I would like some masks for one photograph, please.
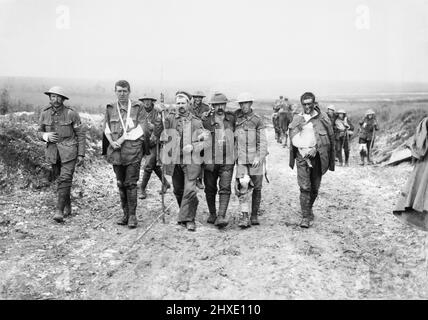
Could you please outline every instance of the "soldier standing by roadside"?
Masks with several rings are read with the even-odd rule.
[[[202,118],[201,118],[203,114],[210,111],[210,107],[207,104],[203,103],[203,99],[205,96],[203,92],[201,91],[197,91],[192,95],[193,101],[193,105],[191,108],[191,113],[194,114],[197,118],[202,120]],[[199,189],[204,189],[203,179],[204,173],[204,165],[202,164],[200,176],[196,179],[196,184]]]
[[[144,116],[146,113],[141,103],[137,101],[133,101],[129,98],[131,90],[128,82],[124,80],[120,80],[115,83],[115,91],[118,101],[108,104],[107,103],[104,124],[104,133],[109,142],[107,153],[107,161],[113,165],[113,169],[116,175],[117,183],[119,191],[122,209],[124,214],[122,218],[116,222],[120,225],[128,225],[129,228],[137,228],[136,210],[137,206],[137,183],[139,179],[141,162],[143,155],[143,134],[147,130],[144,125]]]
[[[349,158],[350,146],[349,141],[350,137],[353,133],[354,127],[346,115],[346,111],[344,109],[340,109],[337,113],[337,118],[334,124],[335,133],[336,141],[336,154],[338,157],[340,166],[343,166],[343,159],[342,150],[344,150],[345,158],[345,166],[349,166]]]
[[[159,138],[161,132],[158,132],[162,121],[160,110],[154,106],[154,102],[158,99],[146,94],[142,98],[138,99],[143,103],[144,108],[142,117],[147,131],[144,133],[145,145],[145,149],[149,149],[149,152],[145,152],[146,156],[143,176],[141,186],[141,192],[140,199],[144,199],[147,198],[146,188],[152,174],[153,170],[162,183],[162,169],[157,163],[157,145]],[[161,194],[165,193],[170,187],[170,183],[165,179],[163,184],[159,193]]]
[[[370,153],[374,143],[375,137],[375,131],[378,131],[379,129],[378,123],[375,116],[375,112],[371,109],[370,109],[365,113],[365,117],[359,122],[360,127],[359,130],[359,147],[361,159],[360,165],[365,165],[365,157],[367,157],[367,164],[374,164],[370,158]]]
[[[38,135],[39,139],[47,142],[47,147],[45,153],[46,159],[52,166],[55,179],[57,176],[57,188],[58,194],[57,205],[57,209],[53,219],[58,222],[63,222],[63,217],[71,215],[71,199],[70,195],[73,176],[76,164],[79,166],[83,164],[85,153],[86,143],[85,130],[81,123],[79,114],[69,107],[64,105],[64,101],[69,99],[65,94],[63,89],[58,86],[54,86],[48,91],[44,93],[49,96],[50,102],[50,106],[46,108],[41,112],[39,120]]]
[[[243,93],[238,96],[238,101],[240,108],[235,113],[236,120],[235,135],[236,178],[235,188],[235,192],[238,197],[241,209],[241,213],[238,224],[241,228],[245,228],[259,224],[258,217],[258,213],[261,201],[261,194],[265,159],[268,154],[267,142],[264,123],[262,117],[254,113],[252,106],[254,99],[249,93]],[[251,216],[249,220],[250,203],[249,202],[252,189]]]
[[[308,228],[314,217],[312,208],[317,197],[321,182],[322,176],[329,170],[334,171],[335,161],[334,136],[333,129],[328,116],[317,107],[314,94],[310,92],[306,92],[301,97],[301,101],[304,111],[294,117],[293,121],[290,125],[290,137],[292,144],[290,151],[290,166],[293,170],[296,161],[297,169],[297,178],[300,189],[300,200],[302,215],[302,220],[300,224],[301,228]]]
[[[188,93],[182,92],[177,92],[176,97],[176,114],[170,114],[165,120],[165,135],[173,139],[165,143],[163,148],[162,163],[165,163],[165,174],[172,175],[173,188],[175,197],[180,208],[178,216],[178,223],[184,226],[190,231],[196,231],[195,219],[198,203],[196,188],[196,179],[200,175],[202,159],[197,156],[207,145],[210,136],[208,131],[204,129],[201,120],[191,113],[191,108],[192,98]]]
[[[215,93],[212,97],[210,103],[214,110],[206,113],[202,116],[204,128],[210,131],[212,142],[212,154],[210,158],[205,157],[205,173],[204,178],[206,199],[210,215],[207,221],[209,223],[213,223],[220,228],[227,226],[228,222],[226,218],[226,213],[230,199],[231,191],[231,184],[234,166],[234,139],[235,117],[232,112],[226,111],[227,97],[221,93]],[[219,195],[219,205],[218,216],[216,213],[216,198],[217,190]]]
[[[293,107],[287,103],[285,103],[279,112],[279,123],[282,140],[283,145],[282,143],[283,148],[287,147],[288,145],[288,128],[293,118],[293,113],[291,109]],[[288,101],[287,97],[285,101]]]

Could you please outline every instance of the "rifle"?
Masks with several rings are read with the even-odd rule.
[[[161,163],[161,184],[162,184],[161,188],[161,192],[162,212],[162,222],[165,223],[165,195],[164,188],[165,182],[164,165],[162,159],[161,161],[160,147],[160,143],[162,143],[162,139],[158,139],[156,146],[157,161]],[[161,113],[161,117],[163,129],[161,134],[161,136],[165,129],[164,108],[163,103],[164,105],[164,96],[161,92],[160,98],[161,108],[162,108]]]

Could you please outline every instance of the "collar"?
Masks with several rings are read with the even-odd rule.
[[[62,105],[58,107],[54,107],[52,104],[51,109],[51,114],[55,114],[60,112],[64,110],[65,107],[63,103]]]
[[[225,112],[224,115],[224,120],[229,121],[231,121],[231,117],[230,119],[231,115],[229,113]],[[214,112],[211,116],[211,125],[215,125],[216,121],[215,123],[215,114]]]
[[[187,113],[182,115],[183,114],[180,114],[177,110],[177,113],[175,117],[176,118],[191,118],[192,115],[190,111],[187,111]]]
[[[314,109],[310,115],[310,119],[312,119],[318,116],[320,114]],[[299,115],[303,117],[305,114],[304,112],[301,112]]]
[[[127,112],[130,108],[132,104],[131,100],[129,98],[128,101],[128,105],[126,107],[122,106],[120,102],[118,101],[117,100],[117,104],[121,110],[123,110]]]

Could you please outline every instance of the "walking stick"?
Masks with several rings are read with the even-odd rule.
[[[162,222],[166,224],[165,217],[165,196],[164,187],[165,183],[164,166],[160,153],[160,141],[158,141],[156,146],[157,148],[157,154],[158,158],[157,158],[161,163],[161,185],[162,183],[161,192],[162,212]],[[164,101],[164,97],[162,93],[161,92],[160,101],[162,106],[160,107],[162,108],[161,113],[161,117],[163,130],[165,130],[164,108],[163,105]]]
[[[368,155],[371,162],[373,162],[371,156],[371,152],[374,144],[375,134],[375,127],[373,127],[372,137],[370,145],[370,149],[368,151]]]

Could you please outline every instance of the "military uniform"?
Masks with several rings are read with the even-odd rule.
[[[354,127],[346,116],[343,121],[338,117],[334,123],[334,128],[336,143],[336,155],[338,158],[341,165],[343,164],[343,159],[342,150],[344,151],[345,157],[345,165],[348,165],[350,151],[349,136],[349,131],[353,131]]]
[[[334,171],[335,165],[335,149],[333,129],[329,118],[326,113],[322,112],[317,106],[308,122],[312,123],[315,136],[316,146],[316,156],[310,160],[311,166],[307,160],[309,159],[303,157],[298,148],[294,146],[293,139],[299,132],[298,125],[305,122],[303,113],[295,115],[290,127],[290,138],[291,142],[289,164],[292,170],[296,162],[297,168],[297,178],[300,189],[300,201],[303,219],[313,220],[314,217],[312,207],[318,195],[323,173],[324,174],[329,170]]]
[[[225,112],[222,118],[214,113],[207,117],[203,117],[203,125],[205,129],[209,130],[211,137],[211,155],[204,154],[205,164],[205,173],[204,178],[206,199],[210,215],[208,222],[213,223],[221,227],[227,225],[227,220],[225,219],[226,213],[230,199],[231,191],[231,184],[234,166],[234,141],[235,115],[231,112]],[[219,204],[218,217],[216,211],[216,198],[217,190],[219,195]]]
[[[202,102],[200,105],[193,105],[190,111],[190,112],[198,118],[201,119],[203,114],[210,111],[211,108],[206,104]]]
[[[275,111],[272,115],[272,122],[275,134],[275,140],[279,143],[281,143],[281,131],[279,119],[278,109],[275,109]]]
[[[248,114],[244,114],[240,108],[235,113],[236,122],[235,131],[235,146],[236,168],[236,177],[235,192],[239,200],[241,208],[241,216],[242,224],[246,223],[249,211],[249,197],[252,189],[252,200],[251,219],[257,224],[257,217],[260,205],[263,176],[263,164],[256,168],[252,168],[252,162],[256,159],[264,160],[268,153],[267,142],[264,123],[262,117],[256,114],[251,110]]]
[[[151,176],[153,170],[162,183],[163,178],[161,165],[158,161],[157,146],[162,129],[161,126],[162,119],[161,116],[161,110],[154,106],[152,110],[148,112],[145,108],[142,112],[143,123],[148,124],[144,127],[146,128],[146,132],[144,132],[144,148],[146,157],[145,159],[144,172],[141,185],[141,192],[142,190],[141,198],[146,198],[146,188]],[[168,181],[164,180],[164,184],[160,192],[166,192],[166,189],[170,188]]]
[[[38,138],[47,142],[47,146],[45,150],[46,159],[52,166],[55,177],[58,176],[57,180],[58,186],[58,211],[63,212],[65,207],[69,215],[71,208],[70,191],[77,158],[79,156],[85,157],[86,140],[84,127],[82,126],[79,114],[75,111],[67,106],[62,105],[58,107],[49,106],[41,112],[39,120]],[[58,141],[54,143],[47,141],[45,134],[49,132],[53,132],[57,133],[59,137]]]
[[[137,183],[139,179],[141,161],[144,154],[143,149],[144,139],[141,132],[138,138],[134,138],[125,140],[119,149],[114,149],[110,144],[107,149],[107,161],[113,165],[113,169],[116,175],[117,184],[119,191],[124,217],[119,222],[119,224],[127,224],[131,227],[136,226],[137,188]],[[145,110],[140,102],[130,101],[129,115],[128,109],[117,102],[107,104],[106,109],[104,124],[105,131],[111,134],[112,141],[116,141],[126,132],[129,134],[140,126],[143,132],[147,130],[144,120]],[[123,127],[126,126],[126,131]]]
[[[287,106],[286,108],[281,109],[278,114],[279,120],[279,125],[281,137],[282,137],[283,147],[287,147],[288,135],[288,128],[293,118],[293,116],[292,111],[290,111]]]
[[[379,130],[378,122],[374,117],[370,119],[368,118],[367,113],[364,118],[359,121],[360,128],[359,131],[359,140],[360,148],[361,164],[363,164],[366,156],[368,163],[371,163],[370,154],[371,148],[374,143],[374,132]]]
[[[172,175],[173,188],[175,197],[180,208],[178,218],[178,223],[194,222],[198,203],[196,188],[196,178],[200,175],[202,159],[196,162],[192,155],[183,152],[183,146],[190,144],[193,146],[192,154],[198,154],[206,145],[209,135],[204,129],[201,120],[188,111],[185,115],[178,112],[175,114],[170,114],[165,120],[165,131],[168,136],[169,140],[164,146],[162,152],[162,164],[164,162],[165,174]],[[205,141],[199,141],[201,137]]]

